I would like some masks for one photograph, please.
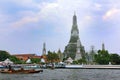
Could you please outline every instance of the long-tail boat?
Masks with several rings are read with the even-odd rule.
[[[22,69],[18,70],[6,70],[0,71],[2,73],[15,74],[25,74],[36,73],[43,72],[43,70],[33,70],[35,69],[27,70]]]

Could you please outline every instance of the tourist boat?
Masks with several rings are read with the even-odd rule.
[[[0,68],[5,68],[5,66],[1,65],[0,64]]]
[[[35,69],[31,70],[26,70],[22,69],[20,70],[9,70],[5,71],[7,70],[0,71],[2,73],[15,74],[25,74],[36,73],[43,72],[43,70],[33,70]]]
[[[65,65],[65,68],[72,69],[83,68],[83,65]]]

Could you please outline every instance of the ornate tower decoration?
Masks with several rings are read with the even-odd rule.
[[[46,49],[46,44],[44,42],[43,44],[42,57],[41,62],[46,63],[47,62]]]
[[[70,57],[74,60],[76,60],[80,59],[84,56],[85,52],[84,48],[81,43],[80,40],[79,36],[79,32],[77,24],[77,17],[74,13],[73,20],[73,22],[72,26],[70,39],[68,44],[65,48],[64,53],[64,58],[66,58]]]
[[[102,50],[105,50],[105,46],[103,42],[102,45]]]
[[[77,42],[77,41],[79,37],[79,32],[77,24],[77,18],[75,14],[74,13],[73,19],[73,23],[71,31],[71,37],[69,43],[73,43]]]
[[[63,55],[60,49],[59,49],[57,53],[60,60],[61,63],[63,60]]]
[[[79,38],[77,41],[77,47],[75,59],[76,60],[82,59],[82,56],[80,48],[81,48],[81,43]]]
[[[42,55],[46,55],[46,44],[44,42],[43,45]]]

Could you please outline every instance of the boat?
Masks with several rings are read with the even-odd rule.
[[[2,73],[15,74],[25,74],[36,73],[43,72],[43,70],[33,70],[35,69],[27,70],[22,69],[20,70],[4,70],[0,71]]]
[[[65,65],[65,68],[72,69],[84,68],[83,67],[83,65]]]
[[[5,66],[1,65],[0,64],[0,69],[3,68],[5,68]]]

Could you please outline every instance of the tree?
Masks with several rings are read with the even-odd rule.
[[[110,60],[110,56],[107,50],[98,50],[98,54],[95,55],[95,61],[99,64],[109,64]]]
[[[87,63],[85,59],[79,59],[78,62],[80,64],[84,64],[82,63],[86,64]]]
[[[0,61],[4,61],[5,59],[10,58],[10,54],[6,51],[4,51],[0,50]]]
[[[10,60],[14,62],[16,64],[21,64],[23,62],[14,56],[10,56]]]
[[[37,58],[31,58],[31,62],[34,63],[40,63],[41,59]]]
[[[54,52],[52,52],[48,51],[47,60],[47,61],[51,63],[56,62],[60,61],[59,60],[59,56]]]
[[[78,61],[73,61],[73,64],[78,64]]]
[[[120,64],[120,56],[117,54],[111,54],[110,56],[110,60],[112,64]]]

